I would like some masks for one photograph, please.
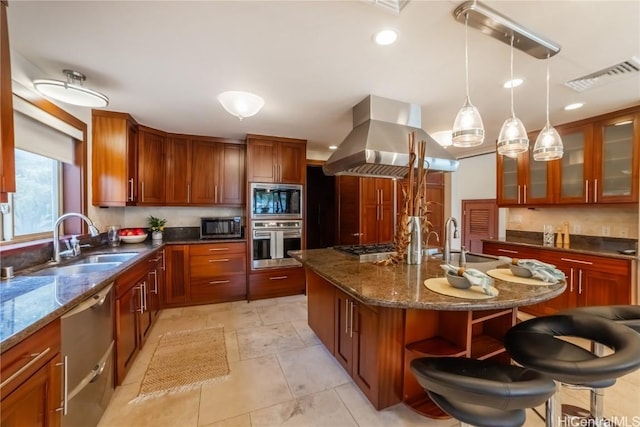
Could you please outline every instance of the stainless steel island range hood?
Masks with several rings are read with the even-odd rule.
[[[426,141],[425,168],[434,171],[444,171],[451,172],[457,170],[459,162],[421,128],[421,109],[419,105],[406,103],[376,96],[370,95],[353,108],[353,129],[323,166],[323,170],[326,175],[353,175],[391,177],[396,178],[406,176],[409,164],[408,143],[409,133],[416,132],[415,141]]]

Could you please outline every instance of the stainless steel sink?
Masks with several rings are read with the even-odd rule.
[[[112,262],[121,263],[127,261],[132,258],[139,254],[135,252],[125,252],[123,253],[116,253],[100,254],[90,255],[84,258],[83,263],[87,264],[100,263],[114,263]]]
[[[50,267],[33,273],[32,275],[41,276],[63,276],[81,274],[85,274],[109,270],[114,268],[121,264],[121,262],[100,262],[98,263],[83,263],[64,266],[56,267]]]

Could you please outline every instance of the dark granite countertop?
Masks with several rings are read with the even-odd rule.
[[[323,277],[354,298],[368,305],[404,308],[459,311],[509,308],[530,305],[550,299],[562,293],[566,287],[566,283],[551,285],[526,285],[495,279],[494,285],[499,291],[499,296],[484,300],[470,300],[451,297],[430,291],[423,284],[424,280],[435,277],[444,277],[444,271],[440,268],[441,260],[431,258],[424,260],[421,265],[411,265],[401,264],[389,266],[378,266],[368,262],[361,263],[358,258],[338,251],[331,248],[296,251],[289,251],[290,255],[318,274]],[[478,264],[466,265],[486,271],[500,265],[499,261]]]

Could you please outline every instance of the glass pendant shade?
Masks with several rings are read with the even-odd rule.
[[[563,154],[563,144],[560,136],[554,127],[547,124],[539,134],[536,140],[533,151],[533,158],[537,161],[548,161],[562,158]]]
[[[261,97],[252,93],[240,91],[227,91],[219,94],[217,98],[225,110],[231,114],[238,117],[241,120],[246,117],[250,117],[258,113],[265,103],[264,99]]]
[[[476,107],[471,104],[469,98],[467,97],[463,106],[458,112],[454,121],[452,132],[452,142],[455,147],[474,147],[482,144],[484,140],[484,129],[482,120]]]
[[[497,150],[498,154],[514,157],[521,153],[526,152],[529,146],[529,139],[525,128],[521,121],[516,117],[512,116],[505,121],[500,131],[497,143]]]
[[[62,70],[67,76],[67,81],[44,79],[38,79],[33,81],[34,86],[37,91],[45,97],[73,105],[96,108],[106,107],[109,101],[107,96],[101,93],[85,88],[81,84],[86,78],[83,74],[72,70]]]

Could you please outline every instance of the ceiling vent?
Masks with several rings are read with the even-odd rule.
[[[368,3],[372,4],[385,10],[390,13],[395,15],[399,15],[401,11],[410,0],[364,0]]]
[[[603,85],[617,79],[629,77],[629,75],[640,71],[640,59],[633,57],[630,59],[598,71],[564,83],[568,87],[578,92],[582,92],[591,88],[596,85]]]

